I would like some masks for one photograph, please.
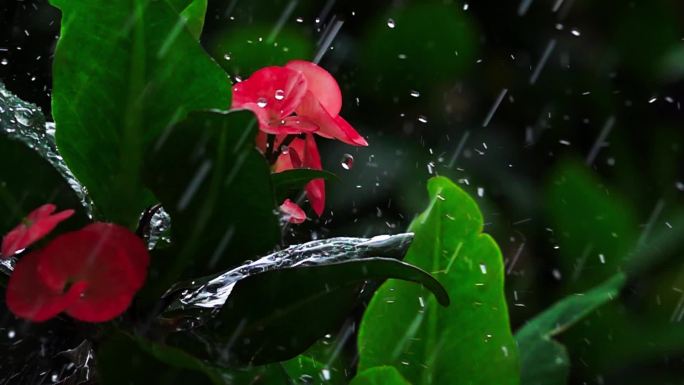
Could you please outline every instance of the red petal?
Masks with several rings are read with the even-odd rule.
[[[318,216],[321,216],[324,210],[325,202],[325,184],[323,179],[315,179],[306,184],[305,191],[312,207]],[[306,137],[306,143],[305,154],[303,163],[304,167],[318,170],[322,169],[320,155],[313,135],[309,133]]]
[[[47,217],[51,214],[56,210],[56,205],[47,203],[35,209],[26,216],[26,220],[30,223],[32,223]]]
[[[306,91],[306,78],[297,71],[283,67],[272,66],[263,68],[255,72],[247,79],[234,85],[232,107],[234,109],[250,109],[256,114],[260,124],[260,128],[271,133],[278,132],[267,130],[276,128],[280,120],[292,114],[301,101]]]
[[[149,256],[142,240],[122,226],[104,223],[94,223],[78,231],[64,234],[56,238],[41,251],[42,256],[38,264],[37,273],[46,286],[59,291],[69,282],[86,282],[87,286],[80,297],[65,309],[73,317],[86,322],[103,322],[118,316],[126,309],[136,291],[143,285],[149,260]]]
[[[81,321],[88,322],[106,322],[120,315],[129,307],[135,292],[122,292],[114,294],[103,290],[86,290],[83,295],[89,299],[85,300],[76,301],[66,309],[66,313],[72,317]]]
[[[3,237],[1,252],[3,258],[7,258],[13,255],[18,251],[23,249],[29,246],[49,233],[61,222],[73,215],[74,210],[65,210],[55,214],[51,214],[56,210],[56,206],[50,204],[46,204],[39,207],[28,214],[25,221],[29,223],[21,223]]]
[[[281,212],[283,212],[286,219],[291,223],[299,224],[304,222],[306,219],[306,213],[302,210],[300,206],[293,202],[289,199],[286,199],[280,207]]]
[[[37,266],[41,256],[41,251],[37,251],[26,255],[21,258],[16,265],[14,270],[9,279],[8,286],[6,292],[6,303],[10,311],[17,316],[23,318],[36,322],[44,321],[55,316],[65,309],[68,305],[67,301],[61,291],[54,290],[43,283],[37,272]]]
[[[301,72],[307,80],[308,89],[331,116],[337,116],[340,112],[342,104],[342,95],[338,84],[334,77],[326,70],[314,63],[300,60],[294,60],[286,64],[286,67]]]
[[[286,152],[279,155],[274,166],[274,171],[276,173],[292,169],[302,167],[302,159],[305,154],[305,141],[302,139],[296,138],[289,144]]]
[[[365,139],[359,135],[357,131],[343,119],[338,116],[334,117],[329,114],[310,92],[307,92],[301,103],[297,109],[297,115],[305,117],[317,124],[319,129],[316,133],[324,137],[337,139],[349,144],[359,146],[367,146]]]

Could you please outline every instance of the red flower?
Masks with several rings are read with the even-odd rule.
[[[61,222],[73,215],[74,210],[66,210],[53,214],[56,210],[56,206],[52,204],[45,204],[32,211],[20,224],[3,237],[0,257],[5,258],[9,258],[18,251],[24,249],[49,233]]]
[[[233,89],[233,109],[248,109],[254,112],[259,122],[260,129],[264,132],[272,134],[294,134],[314,132],[324,137],[337,139],[349,144],[359,146],[367,146],[366,140],[347,122],[339,114],[342,104],[342,98],[339,86],[332,75],[322,68],[311,62],[296,60],[288,63],[283,67],[271,66],[258,70],[247,79],[236,84]]]
[[[319,170],[322,168],[319,151],[312,134],[307,134],[305,139],[295,138],[289,145],[287,150],[278,157],[274,166],[275,173],[297,168],[307,168]],[[312,207],[318,216],[322,215],[325,204],[325,187],[323,179],[314,179],[305,185],[305,190],[310,203]]]
[[[303,223],[306,219],[306,214],[297,204],[293,202],[289,199],[286,199],[280,207],[281,212],[284,214],[285,219],[292,223],[298,224]]]
[[[135,294],[143,286],[149,261],[149,256],[145,245],[141,239],[125,228],[114,224],[102,223],[94,223],[80,230],[63,234],[56,238],[44,248],[27,254],[20,259],[10,277],[6,293],[6,302],[9,309],[17,316],[36,322],[47,320],[64,311],[75,319],[88,322],[104,322],[114,318],[126,310]]]
[[[281,67],[276,66],[266,67],[257,71],[249,78],[236,84],[233,89],[233,109],[248,109],[254,112],[259,123],[260,131],[257,137],[257,145],[264,153],[277,154],[287,135],[298,135],[305,134],[305,138],[296,138],[287,146],[288,150],[280,153],[273,168],[276,173],[295,168],[321,169],[321,160],[314,138],[313,133],[326,138],[337,139],[354,146],[368,146],[366,140],[345,120],[339,115],[342,105],[342,95],[338,84],[331,74],[316,64],[308,61],[294,60]],[[312,207],[318,216],[322,215],[325,203],[325,187],[323,178],[309,181],[305,188]],[[281,206],[281,210],[289,215],[290,222],[301,223],[306,217],[300,207],[287,199]],[[274,148],[267,148],[267,134],[275,134]]]
[[[302,100],[306,92],[306,80],[303,75],[293,70],[282,67],[266,67],[257,71],[247,80],[237,83],[233,89],[233,108],[248,109],[255,113],[261,131],[272,134],[297,134],[316,130],[317,126],[302,117],[291,116]]]

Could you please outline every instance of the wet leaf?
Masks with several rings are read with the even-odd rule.
[[[53,113],[57,126],[57,143],[66,162],[81,182],[86,186],[103,218],[133,227],[143,209],[155,201],[143,187],[140,176],[144,155],[150,144],[158,139],[166,127],[181,119],[191,110],[207,108],[228,108],[230,101],[229,81],[225,73],[210,58],[186,28],[183,20],[167,1],[132,0],[112,1],[98,0],[82,2],[52,0],[53,4],[62,10],[62,26],[53,64]]]
[[[551,338],[566,330],[597,308],[617,297],[625,282],[625,275],[618,274],[601,285],[583,294],[575,294],[565,298],[531,320],[516,333],[515,337],[519,347],[521,364],[521,385],[563,385],[567,383],[570,365],[570,361],[565,347]]]
[[[62,170],[56,168],[50,157],[57,157],[49,144],[49,139],[45,130],[45,121],[43,115],[35,105],[21,101],[4,88],[0,82],[0,153],[6,162],[17,162],[21,167],[4,166],[0,168],[0,234],[4,234],[13,228],[30,212],[45,203],[54,203],[61,209],[73,209],[77,211],[75,216],[64,222],[58,229],[74,229],[87,222],[86,211],[79,197],[66,178]]]
[[[165,250],[157,265],[164,275],[163,283],[169,286],[181,276],[201,276],[235,266],[247,259],[272,249],[279,238],[279,231],[270,179],[270,172],[265,160],[254,147],[256,127],[252,113],[247,111],[229,112],[194,112],[181,122],[169,127],[146,157],[145,182],[158,198],[171,217],[172,248]]]
[[[394,366],[413,385],[461,383],[465,378],[471,384],[518,384],[518,356],[516,344],[511,335],[503,289],[503,266],[501,252],[492,237],[482,233],[483,219],[475,201],[449,179],[438,177],[427,182],[431,201],[428,209],[415,219],[409,229],[415,233],[415,240],[409,250],[405,260],[432,273],[448,291],[453,306],[441,309],[423,288],[392,280],[386,282],[374,295],[364,315],[359,332],[360,371],[383,365]]]
[[[406,379],[405,380],[396,368],[389,366],[381,366],[379,367],[369,368],[357,374],[350,384],[351,385],[411,385]]]
[[[308,356],[300,355],[293,359],[282,363],[285,370],[292,379],[297,383],[301,383],[309,385],[343,385],[347,383],[344,378],[344,373],[334,372],[326,365]]]
[[[226,366],[233,365],[260,364],[290,359],[301,353],[322,336],[335,330],[345,319],[356,304],[366,281],[396,278],[421,284],[433,292],[444,306],[449,302],[448,296],[437,281],[424,271],[396,259],[372,257],[376,255],[391,256],[405,252],[407,235],[391,237],[380,237],[372,239],[341,238],[298,245],[300,253],[285,250],[266,257],[227,273],[211,282],[201,283],[198,291],[182,290],[180,300],[173,303],[165,313],[164,322],[177,329],[189,323],[180,321],[198,319],[192,311],[193,307],[208,310],[220,309],[214,318],[206,319],[203,326],[191,330],[212,343],[191,345],[193,337],[180,333],[173,335],[172,340],[196,354]]]
[[[330,172],[324,170],[304,169],[293,169],[285,171],[271,174],[276,196],[276,201],[280,202],[285,199],[290,192],[294,190],[301,190],[310,181],[316,179],[323,179],[327,181],[332,181],[337,180],[337,176]]]

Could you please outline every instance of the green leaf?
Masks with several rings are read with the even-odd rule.
[[[585,293],[572,295],[560,301],[530,321],[516,333],[515,337],[519,347],[521,363],[521,385],[563,385],[567,383],[570,363],[566,349],[552,338],[566,330],[600,306],[616,298],[625,282],[625,275],[619,273],[601,285]]]
[[[203,27],[208,4],[207,0],[167,0],[173,9],[183,18],[186,27],[195,38],[199,40]]]
[[[281,29],[275,28],[272,23],[266,23],[258,24],[261,18],[255,18],[248,24],[225,23],[226,28],[211,35],[207,46],[212,55],[225,70],[232,75],[239,75],[245,79],[258,69],[271,65],[281,66],[292,60],[312,57],[315,45],[308,33],[304,33],[296,27],[290,26],[286,23]],[[273,4],[261,4],[273,8]]]
[[[409,250],[405,260],[432,273],[447,290],[454,306],[440,309],[421,288],[390,280],[375,293],[365,313],[360,327],[358,343],[360,356],[359,367],[360,372],[376,366],[390,365],[396,367],[408,381],[415,385],[464,383],[473,384],[518,384],[518,357],[516,345],[511,334],[503,288],[503,268],[501,252],[492,238],[482,233],[483,218],[474,200],[447,178],[439,177],[429,180],[428,189],[431,200],[428,209],[414,220],[409,229],[415,233],[415,240]]]
[[[366,280],[381,280],[387,278],[395,278],[422,284],[433,292],[442,304],[448,304],[448,296],[437,281],[424,271],[398,260],[389,258],[369,258],[315,266],[302,266],[269,271],[244,278],[236,284],[217,316],[207,327],[208,340],[217,344],[212,351],[207,351],[203,355],[224,365],[260,364],[288,360],[303,352],[318,339],[338,327],[358,303],[360,292]]]
[[[347,383],[344,378],[344,373],[334,372],[326,365],[317,361],[309,356],[301,355],[293,359],[283,362],[282,365],[290,377],[297,383],[303,383],[309,385],[344,385]]]
[[[141,211],[154,200],[144,188],[139,178],[145,152],[166,128],[181,119],[191,110],[213,108],[227,108],[231,105],[229,78],[206,53],[185,27],[184,16],[180,16],[167,1],[133,0],[110,1],[104,0],[81,1],[51,0],[62,12],[62,26],[53,64],[53,114],[57,127],[57,144],[66,162],[79,180],[86,186],[104,219],[134,227]]]
[[[99,377],[103,385],[169,385],[183,383],[196,385],[207,384],[221,385],[233,383],[225,380],[219,369],[214,368],[181,350],[171,347],[160,345],[137,337],[133,337],[120,332],[116,332],[104,341],[99,347],[96,354],[96,359]]]
[[[50,147],[45,128],[45,118],[35,105],[22,101],[5,89],[0,81],[0,152],[7,165],[0,168],[0,234],[4,234],[16,226],[32,210],[46,203],[53,203],[60,209],[76,209],[76,215],[60,225],[59,229],[75,229],[88,221],[82,203],[65,178],[54,165],[49,162],[47,156],[57,156]],[[16,162],[20,167],[10,167],[9,162]]]
[[[369,368],[358,374],[349,385],[411,385],[394,367],[388,366],[381,366],[379,367]]]
[[[599,284],[617,273],[634,247],[638,236],[638,223],[634,216],[632,208],[617,195],[601,184],[600,180],[593,175],[586,166],[577,162],[564,162],[553,173],[547,193],[548,200],[546,206],[553,221],[561,258],[560,263],[563,276],[567,277],[566,284],[575,290],[586,290]]]
[[[329,181],[337,180],[337,176],[330,172],[324,170],[304,169],[294,169],[272,174],[271,173],[277,202],[280,202],[287,197],[287,194],[293,190],[298,190],[303,188],[309,181],[316,179],[323,179]]]
[[[172,222],[171,230],[172,248],[165,251],[159,266],[165,273],[164,284],[171,285],[184,271],[186,276],[200,276],[233,267],[248,259],[273,248],[280,236],[270,178],[270,172],[265,160],[254,147],[256,131],[254,116],[250,111],[239,111],[227,113],[203,111],[191,113],[185,120],[169,127],[146,157],[145,181],[171,216]]]

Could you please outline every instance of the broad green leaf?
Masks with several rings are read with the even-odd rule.
[[[232,75],[239,75],[244,79],[260,68],[271,65],[285,65],[289,60],[308,58],[312,57],[315,45],[308,35],[300,32],[286,24],[280,28],[274,28],[274,24],[250,24],[226,23],[227,28],[213,34],[207,45],[212,55],[222,67]],[[252,22],[259,22],[256,18]]]
[[[411,385],[406,379],[405,380],[396,368],[389,366],[381,366],[379,367],[369,368],[357,374],[350,384],[351,385]]]
[[[433,292],[442,305],[450,303],[447,294],[437,281],[424,271],[398,260],[389,258],[367,258],[356,260],[312,266],[302,266],[269,271],[241,279],[233,287],[227,300],[215,318],[211,320],[204,331],[196,329],[196,333],[206,334],[208,340],[217,346],[203,345],[197,355],[225,365],[261,364],[291,359],[304,351],[318,339],[337,328],[357,304],[365,281],[395,278],[421,284]],[[186,338],[182,335],[178,335],[179,341]]]
[[[177,280],[182,273],[186,276],[201,276],[236,266],[245,260],[272,249],[280,236],[268,165],[255,148],[254,143],[256,128],[253,114],[248,111],[226,112],[192,112],[185,120],[169,127],[147,155],[145,165],[145,182],[158,198],[171,217],[172,248],[164,251],[157,266],[164,271],[163,283],[169,285]]]
[[[570,363],[566,349],[552,338],[566,330],[600,306],[616,298],[625,282],[625,275],[618,274],[603,284],[583,294],[575,294],[565,298],[530,321],[515,334],[520,353],[521,367],[521,385],[563,385],[567,383]]]
[[[474,200],[447,178],[437,177],[428,182],[430,202],[429,208],[414,220],[409,229],[416,235],[405,260],[432,273],[447,290],[453,304],[450,308],[439,308],[422,288],[391,280],[384,284],[374,295],[364,315],[359,333],[360,371],[379,366],[394,366],[413,385],[444,384],[518,384],[518,355],[516,345],[511,334],[503,288],[503,266],[501,252],[492,238],[482,233],[483,218]]]
[[[195,38],[199,40],[203,27],[208,4],[207,0],[167,0],[168,2],[175,11],[182,16],[186,27]]]
[[[119,332],[115,332],[101,343],[97,351],[96,356],[98,375],[103,385],[170,385],[183,383],[196,385],[209,384],[218,385],[231,384],[218,369],[214,368],[181,350],[172,347],[164,346]]]
[[[167,127],[180,120],[191,110],[211,108],[225,109],[230,106],[230,84],[227,76],[208,55],[185,27],[185,17],[179,15],[167,1],[135,0],[97,0],[85,1],[51,0],[62,12],[62,26],[53,64],[53,114],[57,127],[57,142],[60,152],[75,175],[86,186],[103,219],[134,226],[141,211],[154,200],[143,187],[140,176],[145,152]]]
[[[554,224],[554,233],[562,257],[560,261],[563,276],[568,287],[580,290],[586,290],[597,285],[617,273],[636,244],[638,225],[630,206],[607,188],[582,164],[571,162],[561,163],[553,175],[548,190],[547,207]]]
[[[337,176],[330,172],[324,170],[304,169],[294,169],[272,174],[272,178],[277,202],[279,202],[286,198],[288,193],[292,191],[302,189],[309,181],[316,179],[323,179],[328,181],[337,180]]]
[[[360,76],[367,81],[372,83],[386,94],[394,94],[406,88],[421,89],[430,89],[464,75],[475,61],[479,45],[477,41],[478,31],[467,12],[448,3],[433,1],[405,2],[391,9],[381,17],[385,20],[392,19],[395,23],[395,28],[387,28],[386,23],[371,23],[360,44],[364,65],[359,67]],[[376,94],[377,101],[382,103],[384,98]],[[426,71],[426,63],[430,63],[430,70]]]

